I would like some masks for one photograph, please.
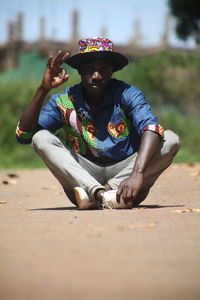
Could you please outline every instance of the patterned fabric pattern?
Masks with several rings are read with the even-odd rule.
[[[130,132],[130,126],[131,128],[130,122],[127,116],[126,115],[125,111],[122,109],[121,108],[121,112],[124,116],[120,121],[115,124],[111,124],[113,123],[109,122],[107,128],[109,133],[116,138],[122,139],[128,136]]]
[[[162,136],[164,132],[164,128],[159,124],[151,124],[149,125],[144,127],[143,131],[149,130],[157,133]]]
[[[86,151],[86,146],[84,141],[80,134],[73,128],[71,128],[68,126],[63,126],[64,131],[65,129],[66,135],[66,144],[73,150],[78,153],[82,155],[85,155]]]
[[[93,123],[91,119],[88,118],[83,115],[82,118],[78,117],[78,116],[75,110],[74,105],[72,101],[73,97],[69,98],[71,97],[68,95],[62,95],[58,97],[57,96],[56,100],[59,110],[60,110],[63,122],[65,123],[63,127],[66,133],[66,143],[75,151],[80,154],[84,155],[88,152],[90,152],[89,147],[87,147],[87,145],[96,148],[96,147],[95,128]]]
[[[68,146],[76,152],[87,157],[103,157],[118,161],[122,160],[138,151],[142,133],[147,130],[153,131],[162,137],[164,130],[156,118],[151,111],[150,107],[145,101],[144,96],[140,90],[121,81],[112,79],[108,90],[101,104],[99,115],[94,116],[85,101],[83,95],[82,84],[67,88],[65,93],[51,96],[49,100],[40,113],[37,130],[46,129],[54,132],[62,127],[65,132],[65,141]],[[16,131],[17,140],[21,143],[26,144],[31,143],[31,139],[35,132],[23,132],[18,125]]]
[[[27,141],[31,139],[34,133],[32,132],[26,132],[22,131],[19,127],[19,122],[18,122],[16,130],[16,134],[18,138],[19,137],[24,140],[28,140]]]
[[[114,45],[112,41],[106,38],[102,38],[98,37],[99,38],[91,38],[83,39],[79,40],[78,44],[79,48],[79,53],[85,53],[97,51],[115,51]]]
[[[97,144],[96,143],[96,139],[95,134],[96,130],[93,123],[90,119],[87,118],[82,121],[82,131],[84,138],[87,142],[88,143],[93,147],[96,148]]]

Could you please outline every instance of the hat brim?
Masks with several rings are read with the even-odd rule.
[[[76,69],[78,69],[82,63],[84,63],[93,59],[104,59],[110,62],[113,68],[113,72],[120,70],[128,64],[128,59],[123,55],[121,53],[109,51],[95,51],[93,52],[79,53],[68,58],[65,62],[66,63],[72,67]]]

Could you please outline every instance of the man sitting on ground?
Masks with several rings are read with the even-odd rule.
[[[49,169],[59,181],[68,197],[79,209],[102,208],[130,208],[138,205],[146,198],[152,186],[161,173],[170,165],[179,147],[179,140],[177,135],[169,130],[163,130],[157,119],[146,102],[143,93],[137,88],[126,83],[112,78],[112,73],[121,69],[128,64],[128,59],[120,53],[114,51],[114,45],[109,39],[97,38],[79,40],[79,53],[70,57],[68,53],[64,54],[60,51],[54,56],[49,57],[43,79],[32,100],[23,114],[17,128],[17,138],[20,143],[32,143],[34,149],[41,157]],[[46,105],[42,108],[45,98],[50,90],[66,82],[70,76],[61,67],[63,62],[78,70],[81,77],[81,83],[67,88],[65,92],[51,96]],[[64,145],[54,132],[62,127],[66,134],[66,142]]]

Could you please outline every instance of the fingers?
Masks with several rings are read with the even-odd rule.
[[[62,80],[62,84],[63,83],[68,80],[69,76],[69,74],[64,74],[61,79]]]
[[[116,196],[116,200],[119,204],[120,202],[120,198],[122,191],[123,193],[123,189],[121,185],[122,184],[120,184],[117,191]]]
[[[122,197],[125,203],[128,203],[129,201],[133,201],[136,197],[139,191],[138,189],[133,187],[133,186],[126,183],[127,182],[122,182],[119,186],[117,191],[116,198],[117,202],[120,203],[120,198]]]
[[[56,55],[52,57],[52,58],[50,66],[52,68],[55,66],[59,67],[58,66],[58,65],[62,52],[63,51],[59,50]]]
[[[63,63],[68,57],[69,59],[70,55],[67,51],[63,56],[62,60],[63,58]]]
[[[135,197],[131,195],[131,192],[129,195],[131,196],[128,196],[128,193],[127,194],[125,190],[120,193],[119,192],[118,190],[116,196],[116,200],[119,204],[120,203],[120,199],[123,198],[124,203],[127,204],[131,201],[133,201]]]
[[[59,68],[58,70],[57,68],[57,73],[59,78],[62,80],[67,81],[65,80],[69,78],[69,74],[67,74],[65,69],[63,68]]]
[[[59,71],[61,72],[57,75],[59,76],[54,77],[53,83],[52,84],[53,88],[60,86],[62,84],[68,80],[69,76],[70,75],[66,73],[64,69],[60,69],[63,71]]]
[[[47,67],[50,67],[51,66],[51,62],[53,57],[54,56],[50,55],[47,61]]]
[[[56,55],[51,58],[50,62],[50,66],[51,68],[56,67],[58,67],[56,68],[60,67],[63,62],[69,57],[69,53],[67,52],[63,55],[62,51],[60,50],[59,50]]]

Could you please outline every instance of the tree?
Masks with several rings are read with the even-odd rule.
[[[200,44],[200,0],[168,0],[168,4],[172,15],[176,17],[176,32],[179,38],[183,40],[186,40],[191,36],[195,39],[197,44]]]

